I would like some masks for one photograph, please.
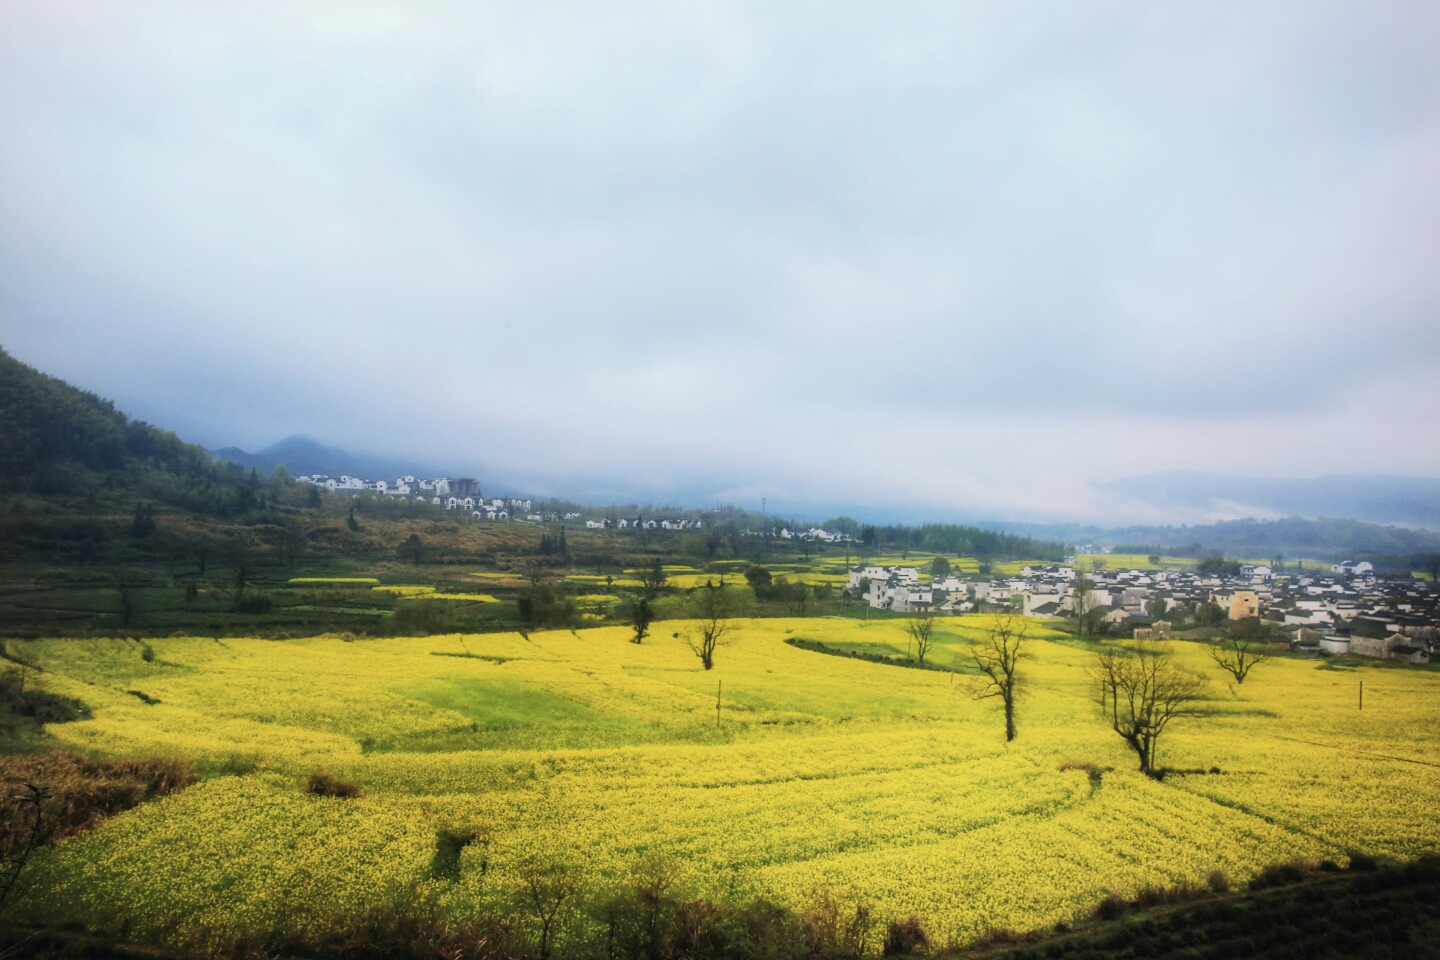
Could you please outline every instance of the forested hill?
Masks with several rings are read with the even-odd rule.
[[[1021,533],[1012,533],[963,525],[934,523],[919,525],[863,525],[851,517],[843,516],[824,521],[823,529],[850,535],[865,545],[887,549],[909,549],[987,558],[1011,557],[1016,558],[1061,560],[1067,551],[1066,545],[1057,538],[1042,539]]]
[[[201,447],[183,442],[175,434],[129,418],[107,400],[42,373],[15,359],[0,347],[0,482],[8,489],[26,489],[41,493],[71,490],[84,483],[87,474],[101,474],[139,468],[191,475],[209,469],[212,457]]]

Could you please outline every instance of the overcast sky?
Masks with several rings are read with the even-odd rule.
[[[588,498],[895,509],[941,518],[1124,519],[1088,483],[1171,468],[1290,478],[1347,472],[1440,473],[1440,3],[1354,3],[540,4],[149,4],[0,2],[0,344],[24,361],[116,400],[122,409],[207,445],[256,449],[296,432],[347,448],[471,470],[493,489]]]

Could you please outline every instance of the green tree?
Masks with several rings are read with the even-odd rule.
[[[1219,557],[1210,557],[1202,560],[1197,565],[1197,572],[1202,575],[1209,576],[1238,576],[1241,564],[1237,561]]]
[[[930,567],[930,572],[933,579],[940,580],[949,576],[951,571],[951,566],[949,562],[945,557],[937,556],[932,561]]]
[[[307,495],[307,507],[315,509],[322,506],[322,499],[319,487],[310,483]]]
[[[1214,625],[1227,619],[1228,615],[1225,609],[1213,601],[1207,601],[1197,605],[1195,609],[1194,618],[1197,623],[1203,625]]]
[[[574,627],[578,621],[578,606],[574,597],[556,588],[551,583],[543,582],[529,590],[518,599],[517,604],[520,613],[536,628],[559,628]]]
[[[1168,611],[1169,607],[1168,601],[1162,597],[1156,597],[1146,602],[1145,607],[1147,614],[1154,619],[1159,620],[1164,618]]]
[[[400,546],[397,551],[401,558],[413,564],[419,564],[422,558],[424,550],[423,544],[417,533],[411,533]]]
[[[660,558],[656,557],[650,567],[639,570],[636,574],[642,585],[642,593],[646,600],[655,600],[667,584],[667,577]]]
[[[157,526],[154,516],[154,506],[148,503],[140,502],[137,506],[129,527],[129,535],[134,539],[144,539],[150,537],[156,532]]]
[[[275,465],[272,471],[272,475],[274,479],[283,482],[290,480],[290,472],[284,463]]]
[[[648,634],[650,625],[653,621],[653,611],[649,600],[642,596],[632,600],[629,605],[630,625],[634,633],[631,642],[640,645]]]
[[[757,592],[770,586],[773,582],[771,573],[767,568],[756,563],[745,570],[744,576],[748,584]]]

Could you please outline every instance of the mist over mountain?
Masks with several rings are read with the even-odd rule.
[[[1248,478],[1187,471],[1175,471],[1132,477],[1096,484],[1098,488],[1116,499],[1120,508],[1139,505],[1173,517],[1175,522],[1204,523],[1248,518],[1264,520],[1297,517],[1312,519],[1326,517],[1440,530],[1440,479],[1379,474],[1354,474],[1325,476],[1309,479]]]
[[[336,477],[347,474],[367,479],[390,479],[409,474],[448,475],[432,465],[390,457],[351,453],[337,447],[328,446],[310,437],[297,434],[287,437],[252,454],[233,446],[210,451],[217,458],[248,468],[255,468],[268,473],[282,463],[292,475],[321,474]]]

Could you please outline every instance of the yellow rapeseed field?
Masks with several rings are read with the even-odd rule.
[[[1351,849],[1405,857],[1440,847],[1440,827],[1428,812],[1440,790],[1440,675],[1415,669],[1340,670],[1289,658],[1260,665],[1241,688],[1226,683],[1196,644],[1173,643],[1177,656],[1213,681],[1207,718],[1177,722],[1160,747],[1165,766],[1222,772],[1146,779],[1092,705],[1088,651],[1032,623],[1017,741],[1007,746],[997,703],[971,699],[968,675],[907,669],[796,649],[786,638],[904,652],[903,623],[827,619],[743,620],[707,672],[684,643],[685,622],[660,622],[639,646],[626,628],[377,640],[152,640],[153,662],[134,641],[44,641],[32,645],[51,689],[87,701],[94,718],[49,728],[73,747],[115,755],[183,754],[213,769],[242,768],[123,814],[38,856],[24,905],[51,918],[97,919],[166,942],[312,928],[426,882],[454,912],[509,908],[516,888],[514,865],[530,854],[567,861],[596,886],[621,879],[638,856],[659,849],[680,859],[694,894],[733,899],[762,894],[799,907],[824,887],[868,900],[882,920],[919,912],[942,943],[995,927],[1026,928],[1072,918],[1109,891],[1198,880],[1216,866],[1240,880],[1276,859],[1341,857]],[[464,849],[458,881],[428,881],[437,828],[483,827],[487,839]],[[933,662],[949,666],[989,619],[943,620]],[[362,785],[364,797],[340,801],[303,793],[303,778],[319,768]],[[1100,780],[1065,764],[1098,764]],[[1364,676],[1364,712],[1354,694]]]

